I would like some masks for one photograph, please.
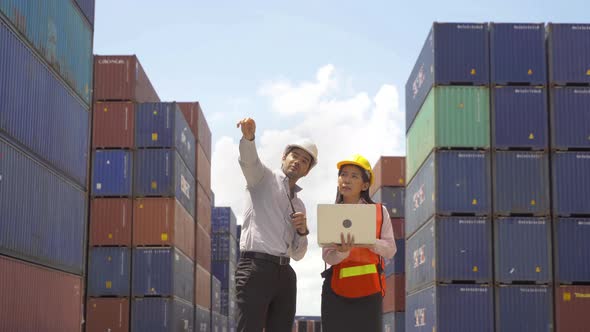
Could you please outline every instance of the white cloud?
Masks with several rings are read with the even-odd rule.
[[[300,137],[308,137],[316,142],[319,152],[319,163],[310,173],[298,183],[304,188],[300,196],[306,204],[310,229],[308,254],[302,261],[293,263],[298,277],[298,292],[297,315],[320,315],[321,287],[323,280],[320,276],[325,264],[321,258],[321,249],[317,246],[316,219],[316,205],[320,203],[330,203],[334,201],[337,177],[336,162],[353,153],[361,153],[374,165],[381,155],[404,155],[405,141],[404,115],[399,106],[399,95],[397,87],[384,83],[371,99],[369,92],[355,92],[351,97],[348,91],[345,97],[339,95],[338,87],[342,82],[334,77],[335,68],[330,64],[319,69],[314,81],[295,84],[280,82],[266,84],[261,90],[270,100],[274,111],[292,119],[294,113],[300,113],[301,120],[293,123],[289,130],[276,130],[272,128],[257,128],[257,146],[261,160],[271,167],[279,167],[281,154],[286,144]],[[212,184],[216,197],[216,206],[231,206],[238,217],[240,224],[243,205],[245,182],[237,161],[238,155],[238,143],[241,133],[237,128],[234,138],[224,137],[215,142],[212,164]]]

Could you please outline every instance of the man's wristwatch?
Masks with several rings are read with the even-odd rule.
[[[307,227],[304,233],[300,233],[298,229],[297,232],[297,234],[301,236],[305,236],[309,234],[310,233],[308,228]]]

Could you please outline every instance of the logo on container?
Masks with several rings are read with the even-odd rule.
[[[124,60],[120,59],[103,59],[98,61],[99,64],[124,64]]]
[[[590,25],[586,25],[580,26],[581,25],[576,25],[571,27],[572,30],[590,30]]]
[[[574,89],[574,94],[590,94],[590,89]]]
[[[488,289],[487,288],[483,288],[479,287],[480,288],[460,288],[460,291],[463,292],[476,292],[487,293],[488,291]]]
[[[485,156],[484,154],[478,153],[464,154],[466,153],[461,153],[457,156],[460,158],[484,158]]]
[[[424,84],[425,79],[424,68],[424,64],[422,64],[418,72],[416,77],[413,82],[412,87],[413,94],[413,98],[415,98],[423,84]]]
[[[540,154],[517,154],[517,159],[539,159],[543,156]]]
[[[515,89],[515,93],[520,94],[528,94],[526,93],[535,94],[540,94],[542,93],[542,89],[534,88],[525,89],[519,88],[521,89]]]
[[[474,29],[479,30],[483,29],[483,25],[479,25],[465,24],[460,24],[462,25],[457,25],[457,28],[460,29]]]
[[[539,30],[540,28],[540,26],[538,25],[515,25],[512,27],[516,30]]]
[[[418,209],[424,202],[425,201],[424,184],[422,184],[417,192],[413,194],[412,199],[413,199],[414,207],[414,211]]]
[[[415,319],[415,327],[425,326],[426,324],[425,314],[426,312],[426,308],[419,308],[414,311]]]
[[[416,268],[425,263],[426,259],[425,258],[425,250],[424,252],[425,246],[423,245],[413,252],[414,262],[414,268]]]
[[[543,220],[519,220],[518,219],[517,224],[522,225],[544,225],[547,223]]]
[[[486,220],[482,219],[469,220],[465,220],[461,219],[460,221],[459,219],[459,224],[485,224]]]
[[[547,289],[545,288],[520,288],[520,291],[526,293],[547,293]]]
[[[576,155],[576,158],[579,159],[590,159],[590,154],[580,154]]]
[[[183,175],[181,175],[181,190],[188,199],[190,200],[190,185]]]

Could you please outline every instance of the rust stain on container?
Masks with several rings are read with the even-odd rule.
[[[93,139],[92,144],[93,148],[134,148],[135,115],[135,104],[130,102],[95,102],[93,109]]]
[[[90,298],[87,302],[86,332],[102,332],[106,331],[113,332],[125,332],[129,331],[129,313],[130,307],[128,298]]]
[[[124,198],[96,198],[91,200],[90,219],[90,246],[131,246],[132,212],[132,200]]]

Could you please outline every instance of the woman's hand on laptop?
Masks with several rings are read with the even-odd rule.
[[[352,235],[350,233],[348,233],[345,241],[345,237],[343,233],[341,233],[341,243],[336,245],[336,249],[340,252],[348,252],[354,245],[354,235],[350,236]]]

